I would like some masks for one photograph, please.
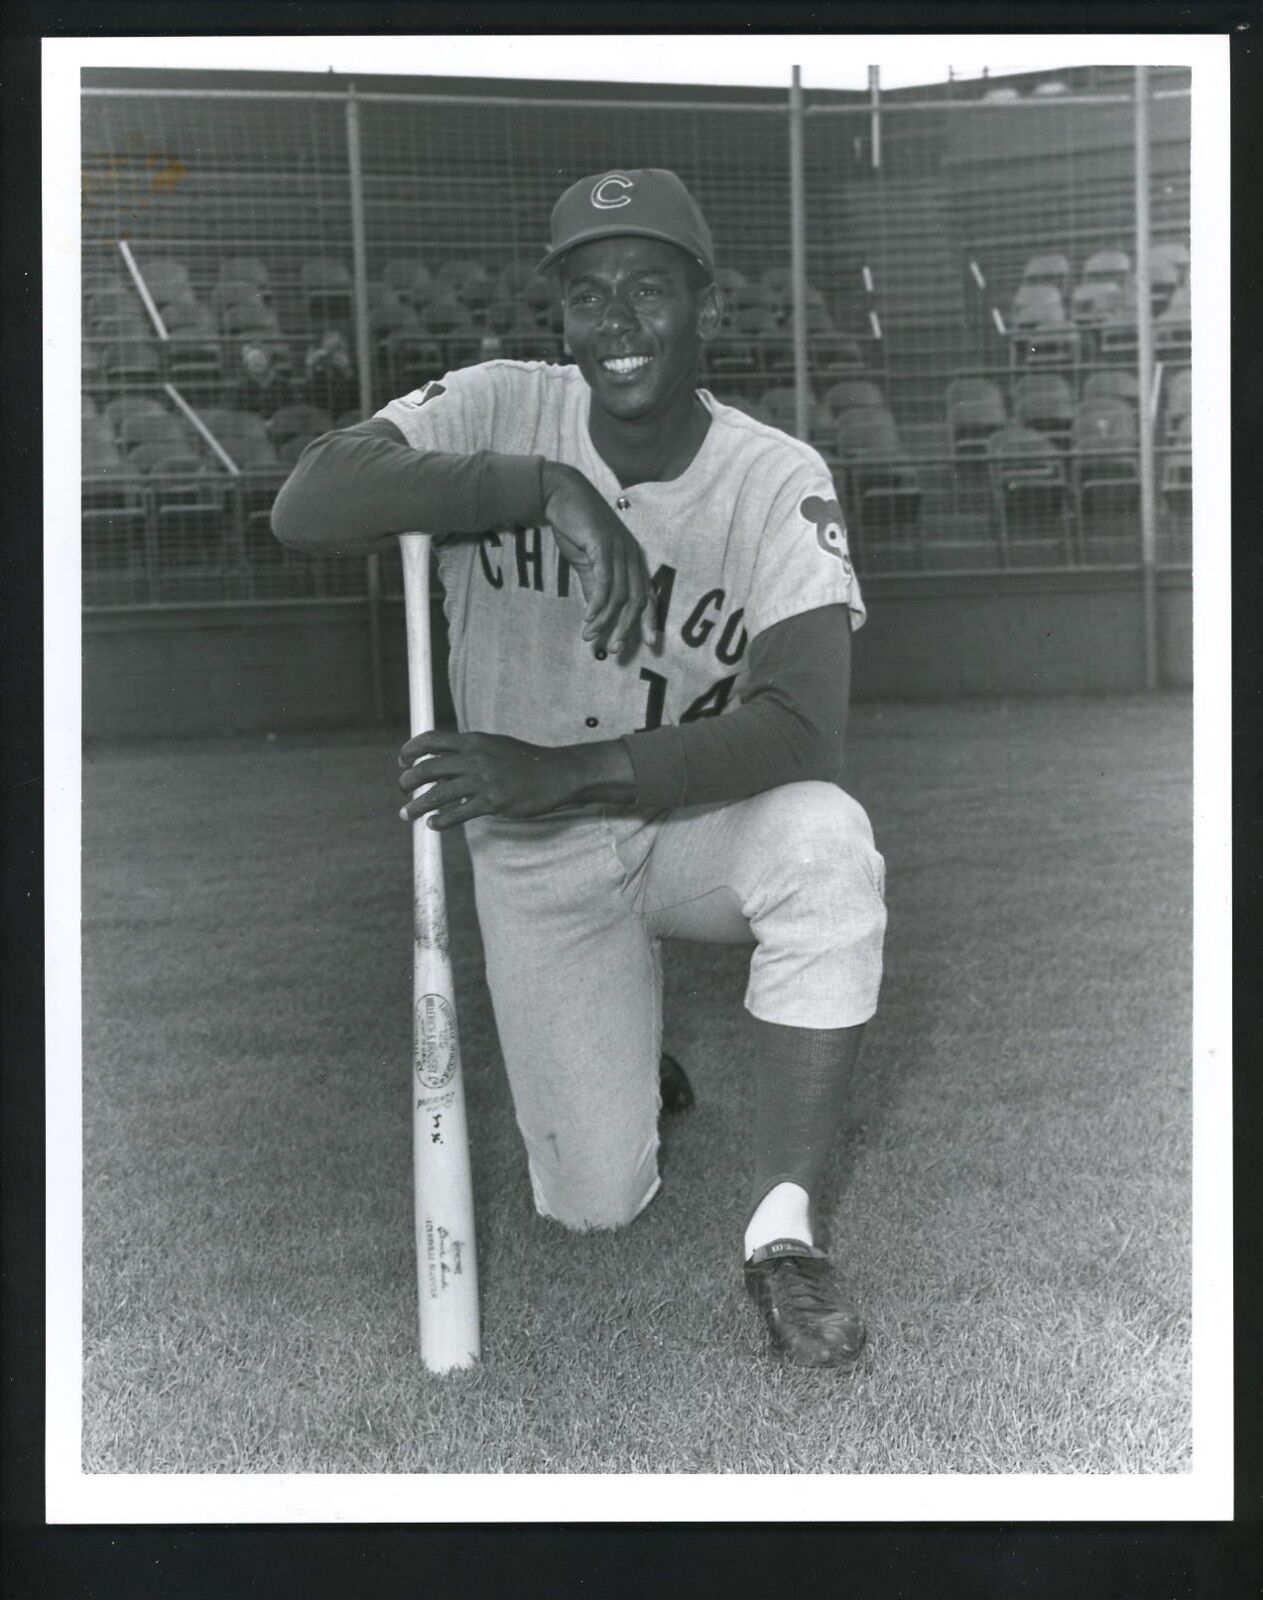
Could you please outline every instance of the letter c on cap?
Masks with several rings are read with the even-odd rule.
[[[630,191],[634,186],[633,181],[621,175],[613,174],[601,179],[594,187],[591,196],[592,205],[599,209],[611,209],[625,206],[631,202],[630,194],[625,194],[611,197],[604,192],[611,186]]]

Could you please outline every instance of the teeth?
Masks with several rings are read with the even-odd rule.
[[[621,358],[610,358],[601,362],[605,369],[614,373],[623,374],[629,373],[648,364],[650,359],[647,355]]]

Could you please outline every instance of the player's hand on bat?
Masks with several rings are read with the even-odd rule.
[[[568,803],[573,798],[573,780],[564,749],[538,746],[501,735],[434,730],[413,737],[401,748],[399,786],[408,793],[430,784],[424,794],[415,794],[399,814],[412,822],[429,813],[429,826],[441,830],[488,814],[521,819],[541,815]]]
[[[564,557],[575,570],[587,603],[581,637],[593,644],[594,653],[603,649],[616,657],[639,624],[641,635],[647,645],[656,645],[659,635],[656,599],[644,554],[635,538],[586,477],[575,469],[550,462],[544,466],[545,515]]]

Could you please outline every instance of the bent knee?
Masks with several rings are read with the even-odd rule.
[[[757,830],[769,844],[779,844],[799,853],[818,849],[826,854],[849,842],[857,840],[872,848],[873,833],[866,811],[854,798],[831,782],[811,780],[789,784],[767,791],[755,798],[754,822]]]
[[[870,821],[862,805],[832,783],[811,781],[788,785],[764,793],[754,822],[755,832],[752,842],[767,873],[783,887],[828,900],[852,887],[861,888],[866,884],[884,896],[884,862],[876,850]]]
[[[621,1228],[633,1221],[655,1196],[660,1185],[656,1138],[651,1147],[624,1162],[589,1163],[585,1160],[559,1164],[548,1151],[541,1157],[533,1150],[529,1152],[529,1168],[536,1209],[541,1214],[574,1231]]]

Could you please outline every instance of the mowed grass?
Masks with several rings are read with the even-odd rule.
[[[439,1380],[418,1364],[411,1228],[409,1095],[410,891],[408,839],[393,797],[397,731],[91,749],[84,770],[85,1469],[120,1472],[1174,1472],[1190,1467],[1189,1278],[1191,711],[1186,696],[856,708],[850,786],[868,808],[888,864],[887,976],[828,1193],[831,1244],[867,1310],[871,1351],[855,1375],[792,1370],[769,1358],[737,1271],[749,1173],[746,1121],[752,1078],[740,950],[673,944],[668,951],[668,1041],[691,1070],[699,1105],[666,1125],[665,1190],[630,1230],[575,1236],[535,1217],[494,1033],[463,845],[448,840],[449,898],[473,1147],[484,1320],[484,1363]]]

